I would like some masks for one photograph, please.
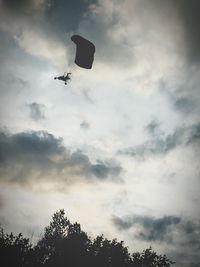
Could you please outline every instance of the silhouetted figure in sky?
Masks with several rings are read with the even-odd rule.
[[[73,35],[71,38],[71,39],[76,45],[76,52],[75,63],[79,66],[83,68],[90,69],[92,68],[92,66],[94,59],[95,47],[93,43],[82,37],[78,35]]]
[[[66,75],[65,72],[63,76],[54,77],[54,79],[56,79],[61,80],[65,82],[65,85],[69,82],[71,81],[71,76],[70,78],[71,73],[67,73]]]
[[[76,45],[76,50],[75,63],[80,67],[87,69],[91,69],[94,59],[95,47],[93,43],[82,37],[78,35],[73,35],[71,38],[71,39]],[[54,77],[54,79],[56,79],[61,80],[65,82],[65,85],[69,82],[71,81],[71,76],[70,78],[71,73],[67,73],[67,75],[64,74],[63,76]]]

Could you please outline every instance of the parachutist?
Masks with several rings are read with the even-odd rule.
[[[70,72],[66,74],[65,75],[65,72],[63,76],[54,77],[55,81],[56,79],[61,80],[65,82],[65,85],[67,85],[67,83],[71,81],[71,76],[70,78],[71,73]]]
[[[71,38],[71,39],[76,45],[76,50],[75,63],[80,67],[87,69],[91,69],[93,64],[94,58],[95,49],[95,45],[93,43],[79,35],[73,35]],[[70,78],[71,73],[70,72],[66,74],[65,75],[65,72],[63,76],[54,77],[55,81],[56,79],[64,81],[66,86],[71,80],[71,76]]]

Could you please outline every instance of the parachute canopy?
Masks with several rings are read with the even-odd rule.
[[[78,35],[73,35],[71,38],[71,39],[76,45],[76,50],[75,63],[79,66],[83,68],[90,69],[92,68],[92,66],[94,59],[95,47],[93,43],[82,37]]]

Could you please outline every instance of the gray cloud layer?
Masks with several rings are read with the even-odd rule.
[[[171,84],[171,86],[165,81],[161,80],[160,85],[160,92],[168,97],[168,98],[172,104],[176,111],[181,111],[184,115],[184,116],[190,113],[195,111],[195,110],[198,105],[198,96],[196,93],[193,97],[192,92],[197,87],[193,85],[192,81],[196,79],[194,72],[192,77],[189,78],[189,75],[182,81],[181,82],[175,90]]]
[[[126,230],[127,231],[131,229],[137,229],[135,236],[137,238],[144,241],[153,242],[153,241],[164,242],[171,244],[181,243],[189,246],[190,245],[194,246],[199,249],[200,247],[200,221],[195,222],[189,221],[177,216],[165,216],[160,218],[156,218],[149,216],[132,216],[121,218],[115,216],[111,219],[116,228],[120,231]]]
[[[169,135],[163,136],[162,134],[154,135],[155,131],[158,127],[159,126],[155,122],[151,122],[147,127],[148,131],[150,131],[153,135],[151,139],[140,145],[123,149],[118,152],[122,154],[137,158],[144,158],[145,156],[156,155],[162,155],[166,154],[171,151],[180,146],[185,146],[190,145],[200,140],[200,124],[196,124],[189,127],[176,129],[172,134],[167,134]]]
[[[67,182],[68,180],[73,183],[72,177],[77,177],[81,180],[90,180],[95,178],[100,180],[104,180],[110,177],[114,177],[117,181],[122,170],[120,165],[112,160],[104,160],[106,161],[97,160],[95,164],[91,162],[87,155],[80,151],[71,152],[64,147],[62,140],[53,136],[53,135],[46,132],[35,132],[26,132],[10,135],[4,132],[0,133],[0,168],[2,180],[4,182],[15,182],[19,184],[24,184],[41,179],[63,181]]]
[[[133,236],[139,240],[152,243],[156,242],[158,243],[167,244],[168,250],[165,249],[165,253],[167,252],[176,262],[176,266],[194,266],[200,262],[199,252],[200,246],[200,221],[195,221],[187,220],[178,216],[166,216],[157,218],[150,216],[141,216],[135,215],[121,218],[117,216],[113,216],[112,221],[114,226],[120,231],[127,231],[128,234],[132,233]]]
[[[4,9],[7,14],[15,15],[15,18],[23,17],[27,21],[34,20],[38,20],[42,29],[49,35],[53,35],[57,40],[57,38],[65,42],[66,42],[66,33],[76,31],[82,19],[84,14],[87,10],[89,4],[96,2],[92,0],[79,0],[75,1],[71,0],[43,0],[39,1],[35,0],[19,0],[21,1],[13,0],[3,0],[2,5]]]
[[[138,227],[138,225],[142,226],[143,229],[137,234],[137,238],[144,240],[151,241],[168,241],[167,239],[167,235],[170,230],[171,232],[170,227],[172,226],[176,226],[181,223],[181,218],[174,216],[167,216],[157,219],[152,217],[144,216],[136,216],[128,218],[122,219],[118,217],[113,217],[113,222],[116,227],[120,230],[127,230],[134,226]],[[195,229],[191,229],[192,232]],[[184,230],[187,231],[187,229]]]
[[[62,37],[64,33],[69,32],[76,30],[79,24],[82,19],[84,14],[87,10],[87,8],[90,3],[94,3],[96,1],[90,0],[80,0],[76,1],[70,0],[71,1],[59,0],[51,0],[50,2],[49,0],[49,5],[45,12],[45,20],[53,27],[54,31],[60,34]]]
[[[190,97],[180,97],[176,99],[174,105],[175,103],[175,107],[180,111],[187,114],[188,113],[192,111],[194,107],[195,101]]]
[[[175,6],[177,9],[183,24],[185,33],[185,44],[188,50],[187,49],[188,55],[190,60],[196,61],[200,59],[200,49],[199,51],[200,43],[200,18],[199,14],[200,10],[200,2],[197,0],[189,0],[191,1],[183,0],[175,0],[177,1],[172,1]]]
[[[71,46],[67,47],[67,44],[72,43],[68,35],[76,32],[83,17],[88,8],[89,4],[95,2],[91,0],[66,1],[62,0],[22,0],[18,1],[14,0],[2,0],[0,3],[0,29],[5,32],[9,33],[20,47],[30,54],[40,58],[50,60],[53,65],[63,67],[69,63],[74,61],[74,55]],[[32,42],[37,38],[37,43]],[[66,52],[70,50],[70,53]]]
[[[30,109],[30,116],[33,120],[37,121],[45,118],[44,109],[45,109],[45,105],[34,102],[28,105]]]
[[[126,16],[122,13],[126,11],[125,7],[127,4],[127,11],[130,9],[136,10],[136,14],[145,10],[154,17],[158,14],[166,18],[166,12],[173,11],[173,17],[175,15],[182,26],[184,34],[181,46],[185,47],[186,53],[186,57],[193,60],[199,60],[200,53],[199,50],[200,38],[199,13],[200,5],[198,0],[187,1],[187,0],[168,1],[160,0],[161,1],[153,0],[149,1],[145,0],[139,2],[137,1],[123,3],[123,1],[109,4],[105,2],[90,0],[67,1],[61,0],[43,0],[39,1],[35,0],[22,0],[18,1],[14,0],[2,0],[3,13],[3,18],[4,30],[9,24],[11,34],[16,37],[21,46],[29,50],[34,50],[28,46],[31,44],[27,41],[31,36],[26,33],[30,30],[45,42],[46,47],[52,41],[58,42],[64,45],[67,41],[72,42],[67,39],[66,33],[71,33],[76,31],[88,38],[90,38],[96,43],[98,52],[97,57],[100,60],[111,64],[113,61],[118,64],[126,66],[131,63],[132,53],[136,46],[128,40],[133,37],[124,35],[119,39],[114,37],[109,33],[108,29],[112,29],[116,33],[118,28],[121,35],[120,25],[127,25],[124,21],[128,20],[130,14]],[[141,38],[141,46],[144,41],[139,31],[135,37],[137,44]],[[137,23],[142,24],[144,23],[143,19],[139,15]],[[151,23],[143,29],[144,24],[140,31],[145,31],[147,27],[152,27]],[[36,28],[33,31],[33,24],[36,24]],[[175,42],[176,36],[172,36]],[[12,25],[14,20],[16,25]],[[52,54],[54,47],[52,44]],[[67,59],[72,62],[72,58]],[[26,27],[20,27],[26,24]],[[165,23],[163,20],[159,22]],[[165,39],[168,40],[168,35]],[[130,24],[132,18],[130,17]],[[107,14],[107,17],[103,17]]]
[[[175,0],[177,1],[171,0],[167,1],[163,0],[152,0],[150,1],[142,1],[145,2],[150,2],[154,7],[158,8],[158,11],[164,15],[168,10],[167,7],[170,6],[175,10],[177,18],[179,18],[181,24],[184,32],[183,46],[186,48],[186,58],[191,61],[195,62],[199,61],[200,57],[200,53],[199,49],[200,43],[200,19],[199,15],[200,9],[200,2],[197,0],[190,0],[192,1],[184,0]],[[170,16],[170,12],[169,15]],[[169,18],[170,21],[170,17]]]

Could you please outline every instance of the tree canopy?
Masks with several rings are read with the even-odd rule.
[[[16,236],[11,233],[9,234],[5,233],[1,227],[0,232],[0,254],[2,255],[2,259],[6,264],[6,266],[25,267],[83,267],[147,267],[169,267],[174,263],[164,255],[158,255],[151,247],[141,252],[130,253],[125,245],[123,241],[117,241],[116,239],[110,240],[101,235],[93,239],[88,236],[87,233],[81,230],[81,226],[77,222],[72,224],[65,215],[63,208],[54,214],[50,223],[44,230],[42,238],[38,241],[36,245],[32,245],[28,238],[24,238],[22,234]]]

